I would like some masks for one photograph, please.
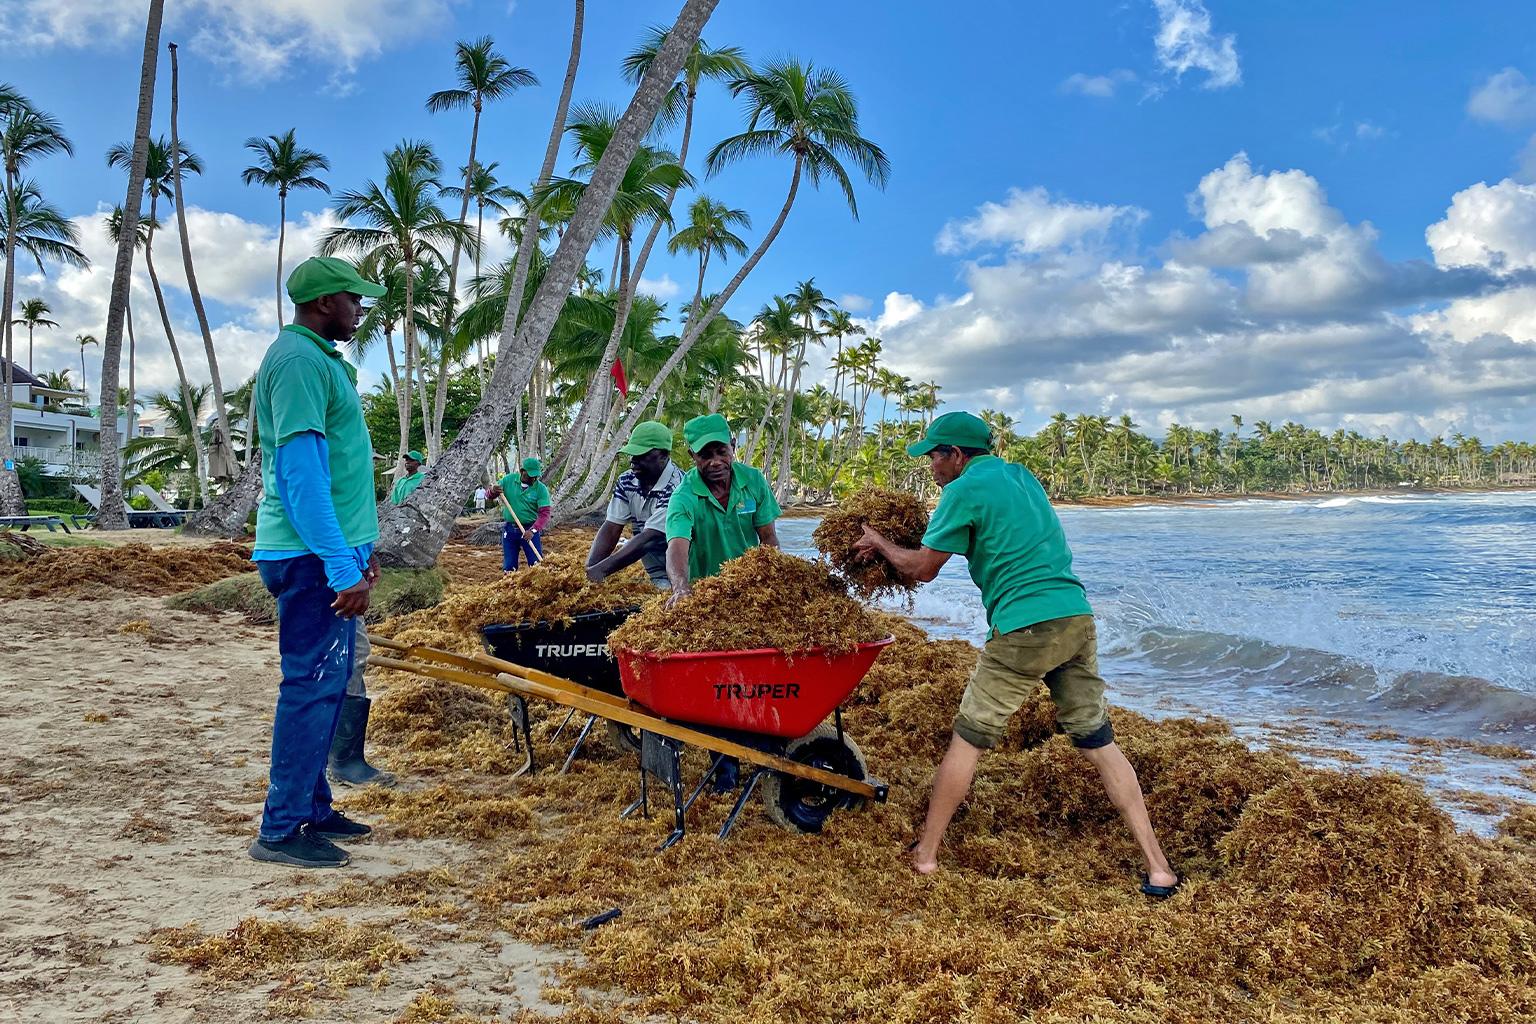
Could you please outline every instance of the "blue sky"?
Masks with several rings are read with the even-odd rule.
[[[835,193],[804,193],[781,237],[730,309],[740,319],[806,276],[868,320],[899,372],[939,381],[954,404],[997,407],[1034,427],[1054,410],[1130,412],[1144,425],[1224,422],[1227,413],[1420,436],[1460,429],[1492,439],[1536,436],[1536,291],[1524,275],[1536,266],[1536,147],[1536,46],[1525,5],[1131,0],[1072,4],[723,1],[704,36],[761,58],[791,53],[841,71],[861,98],[864,131],[890,154],[895,173],[884,194],[861,184],[858,222]],[[329,155],[333,188],[354,187],[380,172],[382,151],[404,137],[429,139],[452,168],[464,161],[469,115],[427,115],[424,96],[452,84],[452,42],[485,33],[544,82],[488,109],[481,152],[512,183],[535,173],[565,62],[570,16],[567,3],[343,0],[305,12],[275,0],[172,3],[166,38],[182,43],[183,135],[209,166],[190,186],[199,276],[214,302],[229,378],[253,369],[270,334],[275,195],[240,184],[245,137],[297,128],[300,141]],[[123,195],[101,154],[132,131],[143,3],[135,0],[9,0],[0,39],[4,78],[63,121],[78,155],[35,167],[50,198],[82,223]],[[677,3],[590,4],[577,99],[625,102],[618,62],[649,24],[671,20]],[[39,368],[69,364],[76,331],[102,332],[106,277],[59,272],[25,275],[19,292],[49,297],[64,325],[40,345]],[[737,167],[700,187],[768,224],[781,201],[789,169],[771,159]],[[707,145],[739,128],[739,108],[718,86],[701,93],[693,170]],[[328,198],[311,192],[290,202],[290,236],[300,247],[316,235]],[[645,275],[664,298],[691,287],[691,266],[659,254]],[[141,294],[144,377],[161,386],[173,379]],[[158,261],[186,340],[194,339],[170,237]],[[163,61],[156,130],[166,129],[168,64]]]

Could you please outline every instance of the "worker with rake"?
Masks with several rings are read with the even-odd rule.
[[[940,843],[951,818],[967,794],[983,751],[998,745],[1011,718],[1043,682],[1056,706],[1058,726],[1097,769],[1108,795],[1137,842],[1147,867],[1140,890],[1155,899],[1172,896],[1180,881],[1166,860],[1151,824],[1135,771],[1115,742],[1107,710],[1104,681],[1097,673],[1095,623],[1081,583],[1071,571],[1071,555],[1059,520],[1042,487],[1028,470],[991,454],[992,434],[984,421],[968,412],[950,412],[934,420],[921,440],[908,447],[910,456],[928,456],[932,476],[943,492],[919,548],[902,548],[866,525],[856,551],[886,558],[906,579],[931,582],[952,555],[962,555],[981,594],[991,629],[962,698],[949,747],[937,771],[922,833],[913,848],[913,866],[921,875],[937,871]]]
[[[333,809],[325,771],[354,667],[357,619],[366,612],[379,571],[372,547],[380,534],[374,500],[372,447],[357,389],[356,369],[344,359],[337,345],[352,338],[364,315],[363,297],[384,297],[386,288],[363,279],[349,263],[335,258],[310,258],[295,268],[286,283],[296,316],[269,347],[256,376],[252,403],[260,435],[264,494],[258,510],[254,558],[265,586],[276,600],[282,677],[274,718],[268,790],[258,837],[248,850],[252,859],[306,868],[345,866],[350,858],[334,841],[361,838],[372,830]],[[366,697],[358,734],[366,725]]]
[[[520,552],[530,567],[542,558],[542,531],[553,511],[550,492],[540,479],[543,469],[541,459],[529,457],[522,460],[517,474],[507,473],[490,490],[490,498],[499,501],[504,521],[502,540],[504,572],[518,569]]]

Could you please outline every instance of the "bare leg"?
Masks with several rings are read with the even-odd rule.
[[[1094,749],[1081,749],[1081,753],[1098,769],[1107,794],[1131,832],[1140,849],[1148,870],[1148,881],[1154,886],[1172,886],[1179,880],[1166,860],[1152,826],[1135,771],[1116,743]]]
[[[929,801],[927,815],[921,837],[913,852],[913,867],[920,874],[931,874],[938,869],[938,852],[943,835],[953,815],[969,791],[982,751],[956,734],[952,736],[951,743],[937,771]]]

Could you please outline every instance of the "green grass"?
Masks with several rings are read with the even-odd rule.
[[[240,612],[250,623],[271,624],[276,618],[275,601],[263,586],[257,573],[243,573],[167,599],[167,605],[173,609],[206,612]],[[371,623],[437,604],[443,597],[444,579],[438,570],[385,569],[379,582],[374,589],[365,621]]]

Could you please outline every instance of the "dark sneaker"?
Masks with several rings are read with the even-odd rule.
[[[339,811],[332,810],[331,814],[324,820],[313,825],[312,829],[314,834],[327,840],[355,840],[368,836],[372,831],[371,827],[348,818]]]
[[[339,847],[311,831],[309,825],[304,825],[292,835],[282,840],[272,841],[257,839],[248,850],[252,859],[263,862],[281,864],[303,868],[332,868],[346,866],[350,861],[349,855]]]

